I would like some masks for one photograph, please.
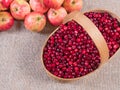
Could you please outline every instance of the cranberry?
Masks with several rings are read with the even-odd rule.
[[[103,13],[94,12],[90,13],[92,12],[88,12],[84,14],[98,27],[98,28],[104,37],[106,41],[110,52],[109,51],[110,57],[118,50],[120,43],[119,39],[120,37],[120,22],[117,22],[119,21],[115,18],[114,18],[109,14],[107,12]],[[102,16],[102,18],[96,17],[96,14]],[[90,15],[92,16],[89,16]]]
[[[100,63],[100,56],[98,51],[94,43],[90,37],[87,33],[83,28],[83,27],[73,20],[72,20],[64,24],[62,24],[58,30],[49,38],[44,48],[43,55],[44,64],[47,70],[56,76],[63,78],[69,79],[70,78],[75,78],[83,76],[91,72],[92,72],[99,67]],[[85,13],[85,14],[98,28],[104,37],[107,43],[110,53],[109,51],[110,57],[117,51],[120,46],[120,23],[116,20],[118,19],[114,18],[106,12],[105,13],[91,12],[87,12],[89,13]]]
[[[62,24],[58,30],[48,39],[46,46],[45,45],[43,56],[44,54],[44,63],[46,67],[46,69],[56,76],[63,78],[75,78],[79,77],[83,75],[85,75],[94,70],[96,69],[96,67],[98,67],[100,63],[100,58],[99,53],[95,45],[92,40],[82,27],[76,22],[72,20],[65,24]],[[93,66],[95,66],[95,69],[92,67],[91,63],[87,63],[89,62],[94,59],[93,58],[91,55],[91,53],[94,54],[94,58],[99,61],[95,63],[93,63]],[[95,52],[92,51],[94,50]],[[47,62],[50,61],[49,63]],[[48,54],[49,52],[49,56]]]

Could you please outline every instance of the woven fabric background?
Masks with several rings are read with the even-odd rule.
[[[44,31],[40,33],[36,33],[25,30],[24,25],[23,27],[23,22],[15,22],[14,27],[9,31],[4,32],[0,32],[0,90],[120,90],[120,51],[110,59],[108,63],[104,64],[102,67],[92,74],[91,74],[76,81],[67,83],[59,82],[48,77],[41,63],[40,59],[41,49],[45,41],[49,35],[54,29],[53,27],[48,24],[47,25]],[[107,9],[113,12],[119,16],[120,16],[120,0],[84,0],[84,6],[82,11],[86,11],[90,9],[100,8],[103,9]]]

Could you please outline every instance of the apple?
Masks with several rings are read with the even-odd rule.
[[[25,28],[31,31],[39,32],[43,30],[46,24],[46,17],[42,14],[38,12],[32,12],[28,14],[25,18],[24,22]]]
[[[18,20],[23,20],[24,19],[26,15],[30,13],[30,7],[27,1],[23,0],[14,0],[11,4],[10,6],[10,10],[13,17]]]
[[[61,7],[62,3],[63,5],[64,0],[44,0],[44,3],[46,7],[51,8],[56,8],[54,9]]]
[[[3,6],[5,6],[8,10],[9,8],[9,7],[13,0],[2,0],[2,2]]]
[[[14,23],[14,20],[13,17],[10,15],[11,14],[5,11],[4,12],[0,12],[0,31],[4,31],[8,30],[12,27]]]
[[[43,0],[30,0],[29,2],[31,7],[33,11],[43,13],[47,12],[48,8],[43,4]]]
[[[66,12],[71,12],[76,10],[79,11],[81,10],[83,4],[83,0],[64,0],[63,7],[68,11]]]
[[[8,10],[10,5],[13,0],[0,0],[0,11]]]
[[[67,10],[66,12],[65,8],[61,7],[57,9],[50,8],[47,14],[48,18],[48,19],[52,25],[56,26],[60,25],[63,21],[67,14]]]
[[[4,7],[1,1],[0,2],[0,11],[8,10],[7,9],[5,6]]]
[[[3,1],[5,0],[0,0],[0,11],[7,10],[7,8],[3,5]]]

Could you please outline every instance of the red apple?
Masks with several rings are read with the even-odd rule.
[[[0,31],[4,31],[8,30],[12,27],[14,23],[14,19],[13,18],[10,14],[11,13],[5,12],[0,12]]]
[[[8,9],[4,7],[3,7],[1,3],[0,4],[0,11],[3,11]]]
[[[49,10],[47,16],[48,14],[48,18],[51,24],[55,26],[56,26],[60,25],[63,21],[63,20],[67,14],[67,10],[66,12],[65,8],[61,7],[58,9],[54,9],[52,8]]]
[[[61,7],[62,3],[63,5],[64,0],[44,0],[44,3],[46,7],[51,8],[57,8]]]
[[[24,21],[25,28],[31,31],[39,32],[43,30],[46,24],[46,19],[44,15],[38,12],[31,12],[31,13],[27,15]]]
[[[7,9],[3,4],[3,0],[0,0],[0,11],[7,10]]]
[[[29,2],[27,2],[24,0],[15,0],[11,3],[10,8],[10,10],[13,17],[18,20],[23,20],[24,19],[26,15],[30,13],[30,7],[28,3]]]
[[[80,11],[82,7],[83,4],[83,0],[64,0],[63,7],[69,12],[75,11],[76,10]]]
[[[3,6],[4,6],[8,9],[10,5],[13,0],[2,0],[2,2]]]
[[[46,5],[43,4],[43,0],[30,0],[29,2],[31,7],[33,11],[43,13],[47,12],[48,8],[44,6]]]

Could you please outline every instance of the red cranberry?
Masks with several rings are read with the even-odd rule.
[[[74,78],[79,77],[83,75],[85,75],[94,70],[99,66],[100,62],[99,53],[97,49],[92,40],[82,27],[76,22],[72,20],[65,24],[61,25],[59,29],[48,39],[46,46],[45,45],[43,56],[44,54],[44,63],[46,67],[50,72],[56,76],[63,78]],[[91,53],[94,54],[94,58],[98,60],[98,62],[92,64],[96,67],[93,70],[93,67],[91,65],[91,63],[86,63],[89,61],[93,60],[93,56],[92,58]],[[95,50],[95,52],[92,51]],[[50,61],[49,63],[47,62]],[[49,56],[48,54],[49,52]],[[97,63],[99,64],[96,64]]]
[[[74,70],[75,68],[75,72],[79,72],[79,67],[75,67]]]
[[[93,13],[87,12],[89,13],[85,13],[85,14],[98,28],[104,37],[107,43],[108,47],[110,51],[110,57],[118,50],[120,43],[119,39],[120,37],[120,22],[117,22],[119,21],[115,18],[114,18],[109,14],[107,12],[103,13],[91,12]],[[95,17],[96,14],[102,16],[102,18]],[[117,42],[113,44],[111,42]],[[114,47],[115,50],[113,50]],[[89,16],[90,15],[92,16]]]
[[[47,70],[49,71],[56,76],[60,77],[61,78],[75,78],[80,77],[89,73],[97,69],[100,63],[100,58],[99,53],[95,45],[90,37],[87,33],[78,23],[73,20],[66,23],[67,24],[62,24],[58,30],[49,38],[45,47],[44,46],[43,56],[44,64]],[[106,12],[105,13],[89,12],[84,14],[98,27],[98,28],[104,37],[107,43],[110,53],[109,51],[110,57],[117,51],[120,45],[120,23],[116,20],[118,19],[114,18]]]

